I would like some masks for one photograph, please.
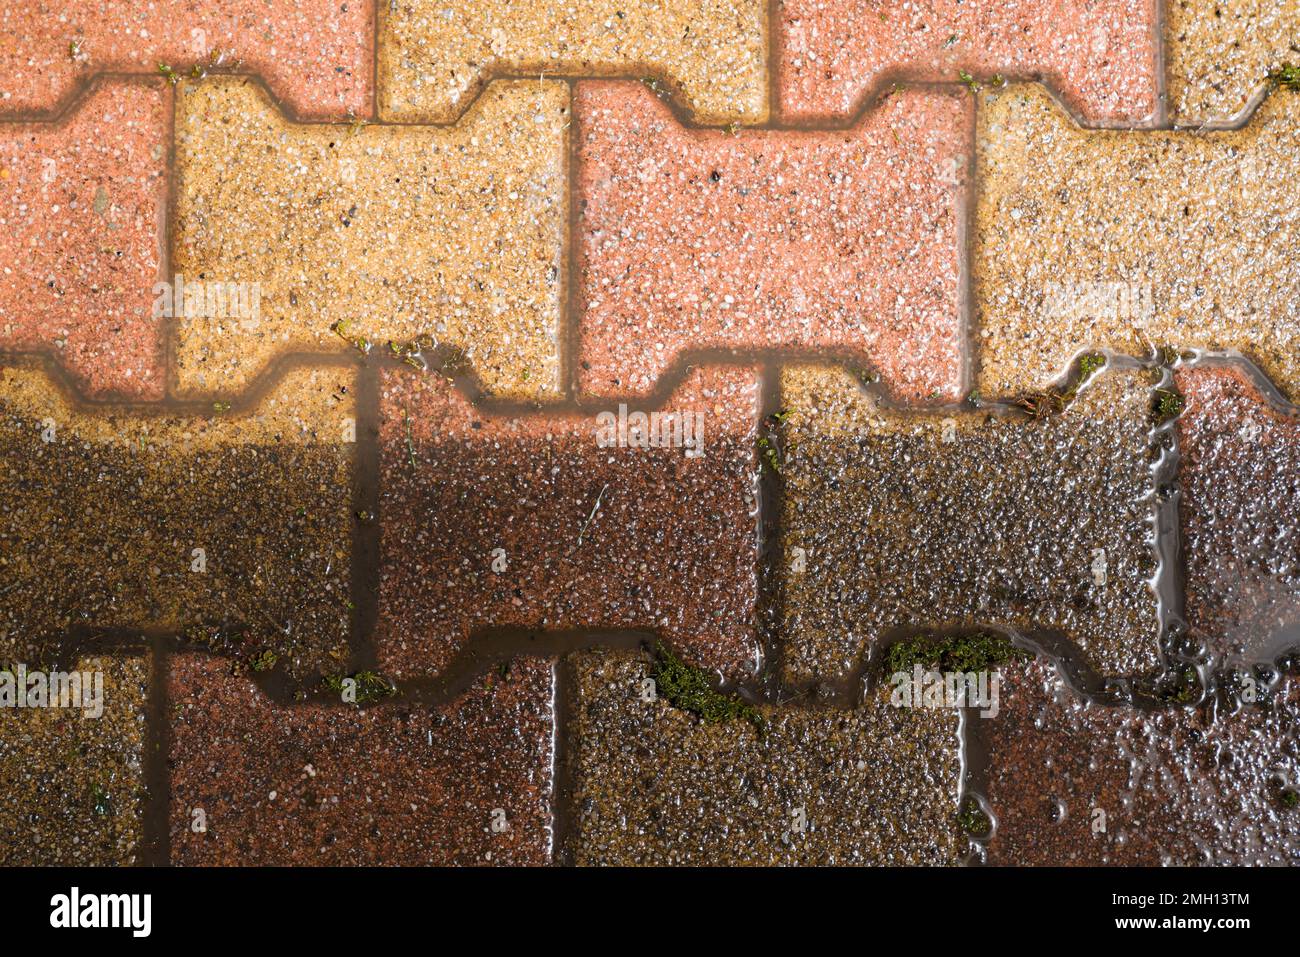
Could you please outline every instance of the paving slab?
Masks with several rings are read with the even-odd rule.
[[[169,98],[164,81],[101,81],[59,121],[0,123],[0,341],[0,350],[54,355],[86,395],[152,399],[163,396],[163,355],[159,321],[153,314],[154,285],[159,281],[163,254]]]
[[[142,4],[133,0],[43,0],[39,3],[12,4],[0,11],[0,34],[10,39],[0,50],[0,114],[40,114],[56,112],[76,96],[77,88],[103,72],[177,76],[211,69],[236,70],[262,75],[299,116],[318,118],[370,115],[373,77],[374,7],[372,0],[192,0],[180,4]]]
[[[900,80],[958,83],[964,75],[988,80],[996,76],[1044,80],[1090,125],[1145,125],[1156,120],[1159,86],[1156,0],[1005,0],[984,4],[943,0],[779,0],[779,97],[785,119],[843,120],[853,114],[870,94]]]
[[[78,407],[35,362],[0,369],[0,653],[20,657],[56,647],[75,632],[152,629],[186,635],[237,656],[273,650],[293,673],[331,665],[348,654],[356,413],[351,370],[344,367],[288,370],[271,391],[241,409],[218,405],[186,413],[121,406]]]
[[[571,758],[574,778],[574,861],[580,865],[932,865],[956,863],[967,845],[955,822],[961,769],[957,711],[894,708],[886,691],[853,711],[759,707],[763,729],[743,718],[708,724],[656,694],[647,700],[645,683],[653,671],[645,656],[632,652],[594,651],[573,657]]]
[[[344,703],[281,705],[268,698],[250,679],[231,675],[228,663],[199,654],[173,657],[168,678],[171,860],[174,865],[536,865],[548,863],[551,843],[552,664],[526,658],[512,663],[507,674],[486,677],[457,699],[442,706],[422,706],[396,700],[363,709]]]
[[[566,210],[568,91],[562,82],[495,82],[452,127],[301,124],[288,121],[252,80],[215,77],[177,86],[176,216],[172,269],[187,282],[242,283],[257,291],[258,315],[188,303],[173,325],[177,393],[188,396],[246,389],[276,355],[289,352],[335,352],[415,342],[456,347],[466,357],[487,390],[513,398],[548,398],[558,394],[562,250]]]
[[[565,76],[616,75],[653,78],[678,94],[680,103],[702,124],[759,123],[767,118],[768,12],[763,0],[736,0],[724,4],[703,0],[572,0],[561,5],[540,0],[403,0],[380,4],[379,105],[381,119],[405,122],[449,122],[459,116],[494,75]]]
[[[143,813],[146,800],[144,761],[150,659],[145,655],[127,654],[116,657],[82,657],[69,665],[55,666],[36,660],[20,662],[6,657],[0,670],[0,770],[6,785],[0,800],[0,866],[127,866],[140,863],[143,837]],[[63,685],[60,680],[75,676],[76,684]],[[16,707],[20,693],[29,707]]]
[[[1300,859],[1300,813],[1284,795],[1294,792],[1300,770],[1300,697],[1293,677],[1265,703],[1258,702],[1233,713],[1180,706],[1156,712],[1089,705],[1061,683],[1049,666],[1036,663],[1008,672],[1001,691],[999,715],[976,721],[976,731],[986,737],[990,775],[987,798],[997,826],[987,848],[990,865],[1176,866],[1181,865],[1295,865]]]
[[[1293,193],[1278,186],[1293,179],[1300,161],[1300,98],[1281,91],[1262,105],[1246,127],[1232,132],[1083,131],[1040,86],[1014,85],[982,95],[978,116],[978,195],[972,258],[979,387],[987,398],[1032,391],[1058,378],[1078,352],[1098,347],[1145,356],[1155,347],[1236,350],[1254,360],[1287,395],[1300,395],[1300,330],[1293,302],[1300,266],[1289,251],[1295,239],[1297,218]]]
[[[900,91],[845,132],[732,131],[686,129],[646,84],[593,80],[577,86],[580,279],[577,286],[580,391],[589,395],[647,394],[662,374],[692,350],[729,349],[749,353],[793,350],[837,353],[874,368],[898,395],[917,401],[957,397],[962,373],[961,246],[970,101],[957,92]]]
[[[693,371],[660,403],[612,403],[609,408],[559,412],[494,412],[476,407],[448,380],[407,369],[385,371],[381,380],[379,618],[375,639],[382,669],[395,675],[438,675],[480,630],[652,630],[676,645],[694,661],[734,676],[752,670],[756,662],[758,376],[754,369],[713,366]],[[664,415],[677,414],[677,430]]]
[[[1180,369],[1176,380],[1187,404],[1177,423],[1182,497],[1179,506],[1186,581],[1186,615],[1193,638],[1215,657],[1251,661],[1268,661],[1290,647],[1300,646],[1300,585],[1296,565],[1296,539],[1300,532],[1300,496],[1293,479],[1300,470],[1300,422],[1294,412],[1276,407],[1244,371],[1223,366]]]
[[[1152,530],[1154,492],[1149,447],[1151,393],[1143,375],[1130,370],[1101,371],[1061,413],[1034,419],[1012,412],[997,416],[986,410],[923,412],[888,408],[843,369],[794,366],[782,374],[782,403],[787,411],[782,438],[781,584],[782,594],[781,666],[784,677],[797,683],[843,680],[896,629],[1007,629],[1062,637],[1073,643],[1078,661],[1104,674],[1144,673],[1159,664],[1158,602],[1151,584],[1157,569]]]
[[[1300,64],[1295,48],[1300,42],[1300,3],[1295,0],[1168,0],[1165,15],[1165,46],[1168,108],[1172,122],[1187,126],[1229,126],[1248,116],[1252,103],[1267,89],[1269,73],[1287,64]]]

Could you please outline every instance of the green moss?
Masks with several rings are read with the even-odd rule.
[[[173,85],[179,81],[180,77],[170,65],[161,62],[157,64],[158,73]]]
[[[672,706],[696,715],[708,724],[738,719],[747,720],[761,731],[765,720],[756,708],[734,695],[723,694],[713,687],[706,672],[702,669],[687,665],[662,643],[656,643],[654,667],[651,674],[658,694],[663,696]]]
[[[350,677],[355,683],[355,702],[357,705],[371,703],[396,694],[396,686],[387,679],[373,671],[362,671],[352,675],[324,676],[321,681],[325,688],[341,696],[345,690],[345,683]]]
[[[971,798],[966,798],[957,816],[957,824],[964,832],[973,837],[985,837],[992,831],[992,822],[980,806],[978,802]]]
[[[977,633],[972,635],[937,638],[926,636],[905,639],[890,646],[884,657],[885,673],[911,672],[916,665],[945,672],[962,672],[985,671],[1010,662],[1030,658],[1029,652],[1014,646],[1005,636],[989,633]]]
[[[1185,404],[1183,396],[1177,390],[1161,388],[1156,390],[1153,406],[1152,415],[1156,424],[1162,424],[1178,416],[1183,410]]]
[[[978,93],[981,88],[977,80],[968,71],[961,70],[958,75],[959,81],[969,89],[973,93]]]
[[[781,474],[780,458],[775,445],[768,436],[761,436],[757,443],[761,463],[776,474]]]
[[[1195,668],[1185,667],[1177,672],[1172,679],[1157,689],[1155,696],[1160,701],[1171,704],[1188,705],[1196,702],[1201,696],[1202,690],[1198,673]]]
[[[1103,355],[1096,353],[1090,353],[1082,356],[1079,361],[1079,381],[1082,382],[1090,378],[1104,367],[1106,363],[1106,359]]]
[[[278,657],[274,651],[267,650],[253,656],[250,660],[250,665],[253,671],[258,672],[268,671],[275,667]]]
[[[1300,90],[1300,65],[1286,63],[1268,72],[1267,78],[1279,86],[1292,91]]]
[[[1278,799],[1282,806],[1288,809],[1294,809],[1300,805],[1300,792],[1287,788],[1280,791]]]

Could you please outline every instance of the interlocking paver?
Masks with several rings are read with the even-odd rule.
[[[142,816],[146,797],[144,775],[145,726],[150,663],[146,656],[128,655],[116,658],[85,657],[66,668],[57,668],[66,678],[76,672],[78,682],[59,707],[50,707],[53,668],[31,661],[4,660],[0,682],[0,774],[6,784],[0,796],[0,866],[95,866],[138,864],[143,833]],[[23,692],[32,707],[16,708],[17,695]]]
[[[1257,702],[1211,720],[1209,710],[1181,707],[1152,713],[1086,704],[1041,662],[1008,671],[1002,684],[999,714],[992,719],[974,719],[975,730],[987,743],[990,774],[987,798],[998,825],[987,847],[991,864],[1094,865],[1295,864],[1300,861],[1300,814],[1284,797],[1300,776],[1300,697],[1292,678],[1266,704]]]
[[[1075,644],[1085,662],[1105,674],[1144,673],[1159,662],[1157,599],[1150,583],[1157,565],[1151,535],[1154,492],[1148,447],[1150,391],[1138,372],[1102,371],[1062,413],[1038,419],[980,411],[923,413],[888,409],[839,368],[791,367],[782,376],[784,426],[782,537],[782,666],[786,677],[799,683],[847,676],[893,628],[1000,627],[1065,636]]]
[[[236,654],[275,650],[292,672],[324,665],[347,654],[354,457],[351,435],[356,417],[351,370],[292,369],[249,409],[154,413],[126,407],[78,409],[34,362],[0,369],[0,654],[39,654],[76,630],[157,628],[186,633]]]
[[[278,352],[348,349],[361,340],[431,341],[459,347],[487,389],[522,399],[552,396],[558,391],[560,281],[567,180],[568,93],[562,82],[495,82],[454,127],[306,125],[286,121],[258,85],[244,79],[212,78],[178,86],[176,220],[172,267],[185,278],[258,284],[261,312],[255,321],[199,315],[176,318],[175,358],[179,392],[186,395],[243,389]]]
[[[0,50],[0,111],[7,113],[51,113],[74,94],[77,85],[97,74],[121,72],[186,74],[195,69],[233,69],[260,74],[299,115],[321,118],[370,113],[374,8],[371,0],[194,0],[183,6],[142,4],[134,0],[44,0],[40,3],[7,4],[0,12],[0,34],[9,39]]]
[[[1044,78],[1090,125],[1143,124],[1155,119],[1158,82],[1155,0],[1005,0],[984,4],[942,0],[781,0],[779,85],[782,111],[787,118],[847,118],[871,91],[894,79],[957,82],[963,75]]]
[[[646,393],[683,353],[705,348],[826,350],[872,364],[898,394],[914,399],[956,397],[961,385],[960,250],[969,105],[959,93],[902,91],[846,132],[716,131],[685,129],[646,85],[609,81],[579,83],[575,106],[579,134],[580,243],[580,389],[595,394]]]
[[[957,711],[894,708],[887,691],[874,694],[859,709],[823,711],[762,707],[763,730],[743,718],[708,724],[657,695],[646,701],[645,682],[651,675],[650,663],[637,653],[596,651],[575,656],[571,740],[574,786],[574,859],[579,865],[752,864],[954,864],[967,847],[955,823],[961,766]]]
[[[163,392],[162,349],[158,321],[153,314],[153,285],[158,281],[162,252],[162,219],[166,196],[167,100],[162,81],[104,81],[58,122],[0,123],[0,350],[43,351],[56,356],[86,393],[97,397],[112,393],[146,399],[159,398]]]
[[[169,679],[171,797],[170,824],[172,863],[186,865],[358,865],[543,864],[550,858],[553,666],[547,661],[527,659],[513,662],[504,676],[495,673],[446,706],[430,707],[395,701],[360,709],[340,703],[281,706],[270,700],[249,679],[232,676],[227,663],[196,654],[172,658]]]
[[[495,414],[476,408],[449,381],[405,370],[385,371],[381,383],[381,537],[378,650],[381,667],[395,675],[437,674],[478,630],[510,627],[547,630],[622,629],[657,631],[697,662],[733,675],[749,670],[756,658],[757,460],[758,382],[754,369],[715,367],[695,371],[660,405],[558,413]],[[640,424],[636,415],[678,413],[683,439],[690,431],[700,442],[695,449],[663,443],[674,436],[667,422]],[[637,434],[659,447],[638,447]]]
[[[1300,621],[1300,580],[1296,566],[1297,536],[1300,532],[1300,493],[1293,478],[1300,472],[1300,423],[1294,415],[1277,411],[1240,370],[1228,368],[1181,369],[1176,379],[1187,403],[1177,425],[1180,454],[1182,550],[1186,568],[1186,614],[1193,637],[1218,657],[1270,660],[1294,639],[1294,628]]]
[[[1293,179],[1300,159],[1300,99],[1285,94],[1269,98],[1243,130],[1211,133],[1082,131],[1039,86],[1018,85],[982,96],[978,113],[978,200],[973,257],[974,294],[977,306],[979,385],[986,397],[1033,390],[1055,379],[1081,349],[1104,347],[1131,354],[1147,353],[1153,345],[1239,351],[1256,361],[1283,391],[1300,396],[1299,330],[1293,302],[1300,266],[1292,255],[1297,220],[1292,192],[1278,186]]]
[[[540,0],[402,0],[380,4],[379,105],[381,118],[409,122],[446,122],[456,118],[492,75],[529,74],[538,76],[618,74],[635,77],[650,73],[681,93],[682,102],[702,124],[759,123],[767,117],[767,9],[763,0],[736,0],[724,4],[701,0],[575,0],[560,5]]]
[[[1295,0],[1171,0],[1166,5],[1165,40],[1168,105],[1173,122],[1183,125],[1230,125],[1243,115],[1253,98],[1266,88],[1270,71],[1297,60],[1296,46],[1300,41],[1300,3]]]

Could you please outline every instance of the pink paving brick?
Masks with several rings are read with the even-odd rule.
[[[100,81],[70,114],[56,123],[0,123],[0,351],[49,352],[71,373],[85,392],[95,396],[111,393],[137,398],[158,398],[164,388],[159,320],[153,318],[153,287],[160,279],[167,185],[165,164],[169,131],[169,91],[164,80]]]
[[[1177,425],[1181,462],[1179,477],[1183,497],[1179,506],[1186,573],[1186,614],[1191,636],[1216,657],[1252,661],[1271,660],[1293,643],[1300,620],[1300,579],[1295,561],[1300,544],[1300,417],[1276,408],[1242,370],[1227,367],[1181,369],[1176,380],[1187,401]]]
[[[232,676],[229,662],[189,653],[170,660],[168,688],[171,862],[182,865],[363,865],[544,864],[549,860],[551,843],[553,684],[551,663],[538,659],[518,660],[446,705],[431,707],[399,700],[361,709],[339,702],[281,706],[262,693],[250,679]]]
[[[446,380],[401,369],[383,374],[381,406],[381,571],[376,639],[381,667],[396,676],[437,674],[477,632],[494,629],[655,631],[695,663],[736,676],[751,670],[757,657],[755,630],[757,535],[756,443],[758,390],[755,370],[713,366],[694,372],[660,405],[630,404],[620,443],[619,403],[588,411],[494,415],[477,409]],[[649,436],[655,424],[637,431],[635,414],[655,411],[680,413],[690,417],[700,456],[684,446],[639,447],[635,436]],[[666,427],[653,434],[672,439]]]
[[[579,131],[580,245],[580,390],[590,395],[646,394],[665,371],[694,350],[724,348],[747,354],[786,350],[834,355],[876,370],[894,394],[907,399],[956,398],[962,385],[960,281],[965,159],[969,152],[970,99],[959,92],[903,91],[889,98],[850,130],[833,132],[687,130],[645,84],[610,81],[579,83],[575,110]]]
[[[898,80],[958,82],[962,71],[984,77],[1043,78],[1090,125],[1146,124],[1155,118],[1158,90],[1156,0],[1003,0],[982,3],[959,0],[782,0],[780,5],[778,87],[784,119],[846,119],[872,92]]]
[[[97,74],[107,72],[140,72],[157,75],[161,64],[180,75],[196,68],[258,73],[297,116],[340,119],[352,113],[362,117],[371,113],[373,69],[373,3],[368,0],[184,0],[165,4],[123,0],[46,0],[42,2],[0,5],[0,88],[0,113],[32,114],[53,112],[75,95],[76,85]]]

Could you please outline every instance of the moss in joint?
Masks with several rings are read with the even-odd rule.
[[[378,673],[371,671],[361,671],[352,676],[334,675],[322,677],[322,683],[326,689],[342,696],[346,689],[345,681],[352,680],[355,684],[355,704],[368,704],[396,694],[396,686]]]
[[[651,676],[654,681],[657,694],[661,695],[674,707],[695,714],[708,724],[738,719],[747,720],[762,732],[765,725],[763,717],[756,708],[734,695],[726,695],[714,689],[704,669],[688,666],[661,642],[656,644],[654,665]]]
[[[979,838],[988,836],[992,829],[992,823],[988,816],[973,798],[966,798],[957,816],[958,826],[967,834],[973,837]]]
[[[915,666],[947,672],[970,672],[987,670],[1018,660],[1026,660],[1031,656],[1028,652],[1011,644],[1005,636],[989,633],[979,633],[971,635],[937,638],[922,636],[902,640],[890,646],[886,653],[884,663],[887,675],[912,671]]]
[[[1161,388],[1156,390],[1153,406],[1152,415],[1156,424],[1162,424],[1175,418],[1184,410],[1184,398],[1177,390]]]

